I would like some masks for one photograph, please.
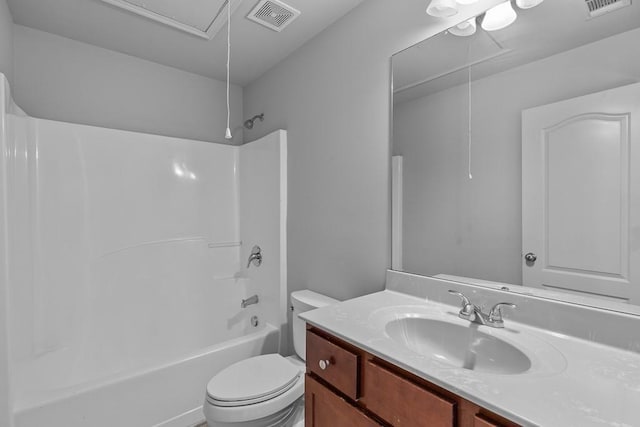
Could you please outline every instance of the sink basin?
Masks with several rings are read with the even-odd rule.
[[[467,369],[482,373],[509,375],[524,373],[531,368],[531,360],[526,354],[513,345],[493,335],[482,331],[474,324],[462,325],[446,321],[420,317],[405,317],[388,322],[385,329],[388,336],[398,343],[412,351],[421,355],[428,355],[437,360],[453,367]]]

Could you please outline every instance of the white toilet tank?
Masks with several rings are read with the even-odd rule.
[[[300,313],[340,302],[340,301],[309,290],[303,290],[297,291],[291,293],[291,302],[293,310],[293,340],[295,352],[302,360],[306,360],[306,322],[298,317]]]

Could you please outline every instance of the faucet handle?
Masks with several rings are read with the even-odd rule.
[[[461,292],[453,290],[448,290],[449,293],[455,295],[456,295],[462,299],[462,306],[463,308],[471,304],[470,300]]]
[[[247,269],[251,266],[252,262],[254,266],[258,267],[260,266],[262,262],[262,258],[261,249],[258,245],[255,245],[252,249],[251,253],[248,259],[247,268]]]
[[[461,292],[453,290],[449,290],[448,292],[454,295],[456,295],[462,299],[462,303],[459,315],[460,318],[468,320],[473,320],[472,318],[475,314],[476,307],[472,304],[468,298]]]
[[[514,303],[501,302],[494,305],[489,314],[489,323],[497,327],[503,327],[504,323],[503,321],[501,308],[504,306],[510,307],[515,309],[517,307]]]

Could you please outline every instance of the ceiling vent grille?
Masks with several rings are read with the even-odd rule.
[[[597,17],[602,15],[627,6],[631,6],[631,0],[585,0],[589,11],[589,16],[592,18]]]
[[[261,0],[251,12],[247,16],[247,18],[268,28],[275,31],[280,32],[296,18],[300,15],[301,12],[280,1],[276,0]]]

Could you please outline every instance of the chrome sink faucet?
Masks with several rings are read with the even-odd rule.
[[[504,328],[504,321],[502,315],[501,309],[504,305],[512,308],[516,308],[515,304],[503,302],[495,304],[488,314],[483,313],[480,307],[471,303],[469,299],[461,292],[453,290],[449,290],[448,292],[461,298],[462,300],[462,305],[458,316],[462,319],[468,320],[473,323],[484,325],[496,328]]]

